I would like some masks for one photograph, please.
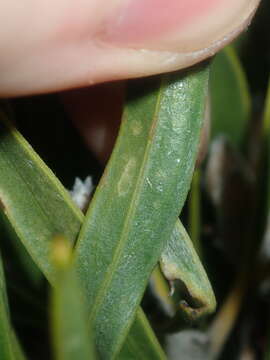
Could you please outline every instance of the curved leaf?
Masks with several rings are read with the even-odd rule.
[[[103,359],[113,359],[119,351],[133,321],[149,277],[161,254],[172,232],[187,195],[194,167],[204,111],[208,80],[208,68],[185,75],[177,74],[165,76],[160,80],[138,81],[133,84],[126,106],[119,135],[110,160],[92,201],[76,245],[76,259],[78,274],[84,287],[88,303],[89,319],[95,329],[97,349]]]
[[[52,237],[58,234],[62,234],[67,238],[74,242],[79,230],[83,217],[80,211],[74,206],[70,197],[58,180],[50,170],[40,159],[18,131],[6,121],[3,114],[0,125],[0,199],[2,206],[2,210],[9,221],[14,231],[22,242],[34,261],[45,275],[50,282],[54,281],[54,270],[49,258],[50,254],[50,244]]]
[[[180,302],[179,307],[184,316],[188,315],[189,319],[195,320],[195,319],[206,315],[213,312],[215,310],[216,304],[214,294],[204,269],[201,264],[198,256],[186,231],[180,221],[177,221],[171,238],[163,252],[160,260],[161,268],[166,278],[171,281],[176,280],[181,280],[185,286],[192,300],[191,304],[187,303],[185,300]]]
[[[3,207],[6,213],[8,209],[6,201],[7,197],[11,200],[11,208],[17,206],[17,196],[21,202],[19,210],[24,216],[9,216],[9,221],[15,230],[21,229],[24,231],[18,231],[18,235],[25,245],[35,261],[46,275],[51,282],[55,283],[55,274],[54,269],[50,262],[49,253],[51,238],[52,234],[61,232],[61,229],[55,231],[58,225],[59,219],[61,219],[61,228],[66,227],[73,230],[69,232],[69,239],[74,243],[80,227],[83,217],[79,210],[70,202],[69,196],[59,182],[16,130],[12,127],[2,124],[3,130],[1,134],[5,136],[4,147],[0,151],[0,157],[5,165],[1,170],[6,172],[6,180],[10,177],[13,179],[13,187],[7,182],[9,181],[2,181],[2,193],[7,194],[3,199]],[[157,341],[149,342],[147,337],[154,336],[151,329],[146,321],[142,321],[142,317],[138,315],[137,316],[126,343],[128,344],[130,336],[133,338],[131,342],[145,348],[152,354],[151,358],[159,359],[164,358],[161,348],[156,345]],[[33,214],[39,215],[42,209],[46,208],[48,204],[48,210],[43,212],[47,220],[42,223],[43,231],[43,236],[39,239],[41,223],[31,228],[30,238],[28,238],[28,228],[24,223],[26,218],[27,225],[33,218]],[[55,206],[55,199],[60,200],[61,206]],[[144,336],[140,336],[140,342],[137,341],[138,334],[144,332]],[[31,185],[24,180],[31,177]],[[52,206],[47,203],[53,198]],[[24,197],[18,197],[23,190]],[[37,243],[40,250],[36,252]],[[125,345],[130,351],[130,345]],[[29,211],[23,212],[26,207]],[[32,169],[29,174],[29,167]],[[61,216],[66,213],[68,216]],[[16,154],[21,154],[17,158]],[[124,346],[122,351],[126,351]]]
[[[10,226],[17,235],[15,240],[20,240],[24,245],[34,261],[52,285],[56,284],[57,276],[50,255],[53,235],[63,233],[64,228],[70,242],[74,244],[84,217],[80,210],[75,206],[68,193],[54,175],[43,162],[17,130],[9,124],[4,114],[0,114],[0,168],[1,172],[0,181],[0,194],[4,194],[0,201],[0,208],[6,216]],[[127,340],[132,336],[131,343],[144,347],[145,351],[151,353],[152,360],[159,360],[165,357],[157,341],[150,341],[147,337],[154,339],[154,334],[147,320],[142,321],[142,316],[138,316]],[[139,335],[140,343],[136,340]]]
[[[212,136],[214,137],[222,134],[228,136],[230,141],[238,147],[242,145],[247,127],[247,123],[249,119],[251,108],[251,101],[247,81],[239,60],[235,51],[231,46],[229,46],[217,54],[211,66],[210,77],[211,118],[212,124]]]

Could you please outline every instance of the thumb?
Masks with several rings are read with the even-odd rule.
[[[15,0],[3,0],[0,5],[0,23],[3,31],[0,31],[0,94],[8,96],[54,91],[86,86],[96,83],[155,74],[184,68],[212,55],[231,40],[248,25],[260,0],[110,0],[56,0],[30,0],[23,4]]]

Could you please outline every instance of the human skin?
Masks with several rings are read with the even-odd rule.
[[[48,92],[83,87],[103,82],[156,74],[183,68],[191,65],[212,55],[231,40],[248,25],[260,0],[97,0],[27,0],[27,2],[14,0],[1,0],[0,8],[0,96],[13,96]]]
[[[260,0],[49,0],[30,0],[26,2],[15,0],[1,0],[0,8],[0,97],[8,97],[68,90],[60,95],[67,112],[87,144],[104,165],[109,156],[120,122],[123,97],[123,83],[108,83],[113,80],[119,80],[156,74],[181,69],[192,65],[215,54],[218,50],[234,39],[242,30],[246,29],[255,12]]]

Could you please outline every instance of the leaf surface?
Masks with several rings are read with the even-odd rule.
[[[247,80],[237,55],[233,47],[229,46],[217,54],[211,66],[210,77],[211,120],[212,124],[212,136],[215,137],[222,134],[228,137],[233,144],[238,147],[242,145],[246,131],[251,109],[251,100]]]
[[[117,355],[131,326],[151,273],[157,263],[174,227],[187,195],[194,167],[204,112],[208,80],[208,67],[188,74],[171,74],[160,79],[137,81],[132,83],[131,91],[129,91],[120,131],[113,153],[91,203],[77,243],[75,256],[79,276],[84,287],[88,302],[89,320],[94,327],[98,352],[103,359],[111,359]]]
[[[165,277],[169,280],[181,280],[185,286],[192,300],[191,304],[184,300],[180,302],[179,306],[182,314],[190,320],[196,320],[196,319],[211,313],[215,310],[216,304],[214,294],[204,269],[201,264],[198,256],[186,231],[180,221],[177,221],[176,225],[173,231],[172,236],[161,256],[160,264]]]
[[[57,281],[56,271],[51,259],[51,243],[54,235],[64,233],[69,241],[74,244],[84,218],[80,210],[75,206],[68,193],[52,172],[48,168],[18,131],[8,122],[6,116],[0,112],[0,168],[1,172],[0,181],[0,192],[1,196],[0,207],[5,216],[12,230],[16,235],[14,241],[20,240],[27,250],[33,260],[49,281],[51,285],[55,285]],[[166,358],[147,320],[142,316],[138,316],[127,339],[131,338],[133,346],[143,347],[147,353],[151,353],[151,359],[158,360]],[[139,338],[139,342],[135,339]]]
[[[132,325],[131,330],[119,354],[116,358],[119,360],[127,360],[125,359],[134,360],[139,359],[146,360],[150,359],[161,360],[165,360],[166,357],[157,339],[148,323],[145,315],[141,308],[138,309],[135,319]]]
[[[13,229],[35,262],[50,282],[54,281],[54,271],[50,259],[51,240],[56,234],[61,234],[71,241],[74,242],[79,231],[83,216],[81,212],[74,206],[70,197],[67,192],[47,166],[41,160],[17,130],[9,124],[3,115],[0,124],[0,198],[2,209]]]
[[[93,339],[93,335],[90,331],[87,321],[85,306],[76,274],[72,265],[71,249],[68,245],[67,240],[59,236],[55,241],[53,250],[55,263],[57,271],[57,280],[55,285],[52,289],[51,299],[52,339],[54,347],[56,360],[72,360],[76,359],[83,360],[96,359]]]

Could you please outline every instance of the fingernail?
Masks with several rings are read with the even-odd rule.
[[[118,14],[114,16],[112,23],[107,27],[105,37],[111,41],[121,44],[128,44],[133,45],[150,42],[163,36],[167,33],[173,32],[176,30],[179,32],[184,31],[184,29],[226,1],[222,0],[128,0]]]
[[[211,48],[211,54],[227,43],[246,27],[261,0],[149,0],[116,0],[119,3],[112,17],[110,17],[102,31],[101,38],[106,42],[116,46],[142,49],[188,53],[208,48]]]

